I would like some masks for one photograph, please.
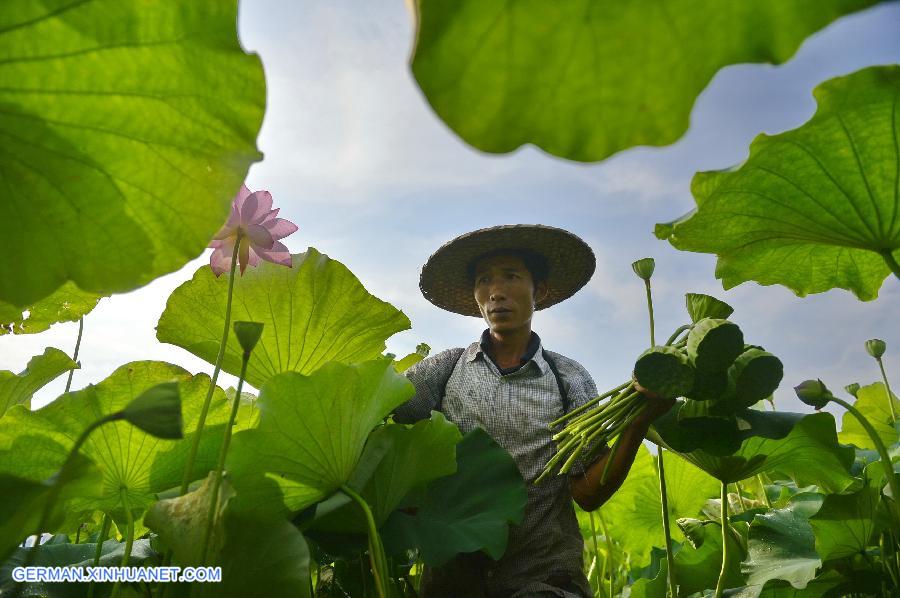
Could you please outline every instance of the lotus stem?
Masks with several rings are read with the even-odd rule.
[[[665,344],[669,346],[673,345],[680,334],[691,329],[693,325],[683,325],[678,327],[667,340]]]
[[[897,419],[893,403],[893,397],[883,363],[882,358],[878,357],[876,360],[880,368],[886,391],[886,396],[892,420],[892,423],[896,423]],[[896,500],[900,500],[899,496]]]
[[[742,495],[742,490],[739,482],[735,482],[735,488],[739,503],[740,503],[741,509],[742,512],[746,512],[747,508],[746,504]]]
[[[900,502],[900,484],[894,474],[893,467],[891,459],[883,442],[876,431],[866,417],[854,407],[842,399],[833,396],[829,399],[846,408],[859,422],[866,431],[877,450],[889,485],[890,486],[893,498],[888,504],[888,510],[893,518],[896,529],[900,529],[900,515],[897,506]]]
[[[599,403],[603,399],[616,394],[632,384],[631,379],[608,391],[596,398],[576,408],[571,410],[558,419],[551,422],[550,427],[555,427],[564,421],[580,413],[596,407]]]
[[[376,588],[379,598],[388,598],[389,592],[387,584],[387,572],[384,552],[371,509],[365,499],[345,484],[339,486],[343,492],[357,503],[363,511],[367,521],[369,540],[369,555],[370,563],[376,584]]]
[[[230,324],[234,282],[238,260],[238,253],[241,242],[241,231],[238,229],[233,253],[227,293],[224,329],[210,384],[202,407],[186,464],[179,494],[185,494],[189,485],[193,478],[193,470],[207,416],[219,373],[226,348],[230,328]]]
[[[594,512],[592,511],[588,511],[589,520],[591,531],[595,559],[599,562],[599,549],[597,541],[597,535]],[[602,584],[602,578],[598,572],[598,568],[595,564],[594,570],[595,574],[595,579],[597,583],[597,591],[599,594]],[[604,560],[604,577],[609,563],[609,558]]]
[[[729,560],[728,541],[728,531],[729,527],[728,516],[728,506],[727,483],[721,482],[721,517],[722,539],[722,564],[715,592],[715,598],[721,598],[725,588],[725,579]]]
[[[77,363],[83,332],[83,325],[84,317],[82,316],[79,320],[79,326],[78,333],[73,356],[72,360]],[[69,371],[64,392],[68,393],[71,387],[74,371],[73,369]]]
[[[601,511],[597,510],[597,515],[607,543],[607,553],[608,551],[607,561],[609,564],[609,594],[610,598],[614,595],[614,572],[612,566],[613,545],[604,516],[603,516]]]
[[[120,494],[125,510],[127,523],[126,534],[126,542],[121,563],[121,567],[127,567],[132,549],[133,545],[134,529],[134,519],[127,496],[127,489],[123,486],[120,490]],[[111,593],[111,598],[115,598],[118,594],[122,582],[116,581]]]
[[[208,555],[209,544],[216,517],[216,513],[219,502],[219,492],[221,485],[225,463],[231,439],[233,426],[239,407],[242,388],[251,352],[244,352],[242,358],[242,365],[237,387],[228,422],[224,430],[223,439],[213,480],[213,486],[207,513],[206,528],[201,546],[201,563],[206,564]]]
[[[99,534],[92,564],[94,568],[98,567],[102,553],[102,546],[109,534],[111,523],[111,519],[107,513],[105,513],[102,521],[100,534]],[[87,594],[87,598],[93,598],[95,586],[95,582],[92,580],[89,585]]]
[[[761,472],[756,475],[757,480],[760,485],[762,495],[765,503],[769,509],[773,509],[772,504],[768,496],[763,478]]]
[[[645,279],[645,285],[649,317],[650,345],[652,347],[656,346],[655,339],[655,332],[654,317],[651,288],[650,279],[649,278]]]
[[[669,519],[666,483],[664,470],[663,457],[664,450],[661,445],[657,444],[657,467],[659,479],[659,488],[661,503],[661,514],[666,545],[666,556],[668,567],[668,579],[669,591],[672,598],[677,598],[677,583],[675,569],[674,556],[672,550],[672,544]]]

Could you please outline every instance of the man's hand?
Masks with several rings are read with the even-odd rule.
[[[648,425],[669,411],[675,403],[677,399],[662,397],[641,386],[637,381],[632,372],[632,377],[634,388],[643,395],[647,401],[647,405],[635,420]]]

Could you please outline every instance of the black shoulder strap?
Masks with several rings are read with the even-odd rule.
[[[437,403],[432,410],[442,411],[442,405],[446,392],[446,388],[450,378],[458,363],[465,353],[465,349],[461,348],[450,349],[455,354],[458,350],[457,358],[448,361],[453,365],[445,371],[440,372],[441,377],[440,392]]]
[[[561,399],[563,409],[563,413],[568,413],[571,403],[560,373],[555,363],[550,357],[546,350],[542,350],[542,354],[553,374],[557,383]],[[459,349],[460,353],[458,358],[453,362],[454,366],[447,371],[443,377],[440,395],[434,410],[441,411],[443,400],[446,394],[446,388],[450,377],[455,369],[457,362],[462,358],[465,351],[464,349]]]
[[[550,357],[547,351],[543,349],[542,353],[544,358],[555,377],[559,390],[563,409],[563,413],[568,413],[569,409],[571,405],[570,400],[561,376],[555,362]]]

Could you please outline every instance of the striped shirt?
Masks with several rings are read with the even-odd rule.
[[[396,410],[395,421],[408,423],[429,417],[447,388],[440,409],[464,434],[479,426],[512,455],[526,483],[528,495],[523,522],[511,526],[506,554],[497,562],[490,562],[484,581],[487,592],[533,592],[548,591],[564,597],[578,596],[547,583],[548,578],[567,577],[587,595],[591,593],[582,565],[583,541],[575,515],[567,476],[552,475],[537,485],[532,484],[556,450],[548,424],[563,415],[563,406],[556,378],[543,355],[538,336],[532,338],[535,350],[525,363],[511,373],[503,374],[484,351],[484,343],[474,342],[460,354],[458,349],[441,352],[418,363],[405,373],[416,389],[416,396]],[[579,363],[562,355],[547,351],[558,371],[573,409],[595,398],[598,394],[591,376]],[[569,475],[581,475],[584,470],[584,463],[576,463]]]

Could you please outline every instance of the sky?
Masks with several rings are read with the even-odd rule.
[[[643,256],[657,260],[653,282],[657,335],[663,337],[686,320],[684,293],[708,293],[729,302],[748,342],[763,346],[784,361],[785,377],[775,396],[779,410],[811,411],[797,400],[791,387],[806,379],[819,377],[835,392],[849,382],[871,383],[881,378],[875,363],[864,351],[864,340],[877,337],[889,343],[884,365],[900,388],[900,280],[887,278],[876,301],[862,302],[841,289],[800,299],[784,287],[746,283],[725,292],[714,276],[715,256],[679,251],[652,236],[654,223],[674,220],[695,206],[688,186],[694,172],[727,168],[745,160],[751,140],[760,133],[773,134],[801,126],[816,110],[811,90],[825,80],[871,65],[900,62],[900,3],[889,3],[843,18],[806,40],[794,57],[784,65],[734,65],[720,71],[694,105],[689,132],[673,146],[629,149],[597,165],[560,160],[529,146],[507,155],[488,155],[470,148],[434,115],[407,67],[414,27],[402,0],[303,2],[258,0],[240,3],[239,32],[244,49],[260,54],[267,78],[267,111],[257,144],[266,157],[252,166],[246,180],[250,190],[269,189],[282,215],[301,228],[284,242],[295,254],[311,246],[346,264],[370,292],[400,308],[412,320],[412,329],[388,339],[387,350],[402,356],[424,341],[436,351],[472,343],[484,327],[483,321],[441,311],[423,298],[418,289],[419,270],[431,253],[446,241],[471,230],[501,224],[544,224],[568,229],[588,242],[597,256],[597,269],[590,283],[571,299],[535,315],[534,324],[546,347],[578,360],[591,372],[601,392],[628,378],[635,359],[649,345],[643,286],[629,265]],[[105,299],[88,315],[73,390],[102,380],[121,364],[146,359],[169,361],[196,373],[213,367],[179,348],[157,342],[154,329],[169,294],[208,261],[209,251],[183,268],[133,292]],[[72,353],[78,324],[66,322],[38,335],[0,336],[0,369],[20,371],[31,357],[51,345]],[[44,404],[63,392],[65,375],[36,394],[35,407]],[[222,375],[220,385],[234,385],[233,377]]]

